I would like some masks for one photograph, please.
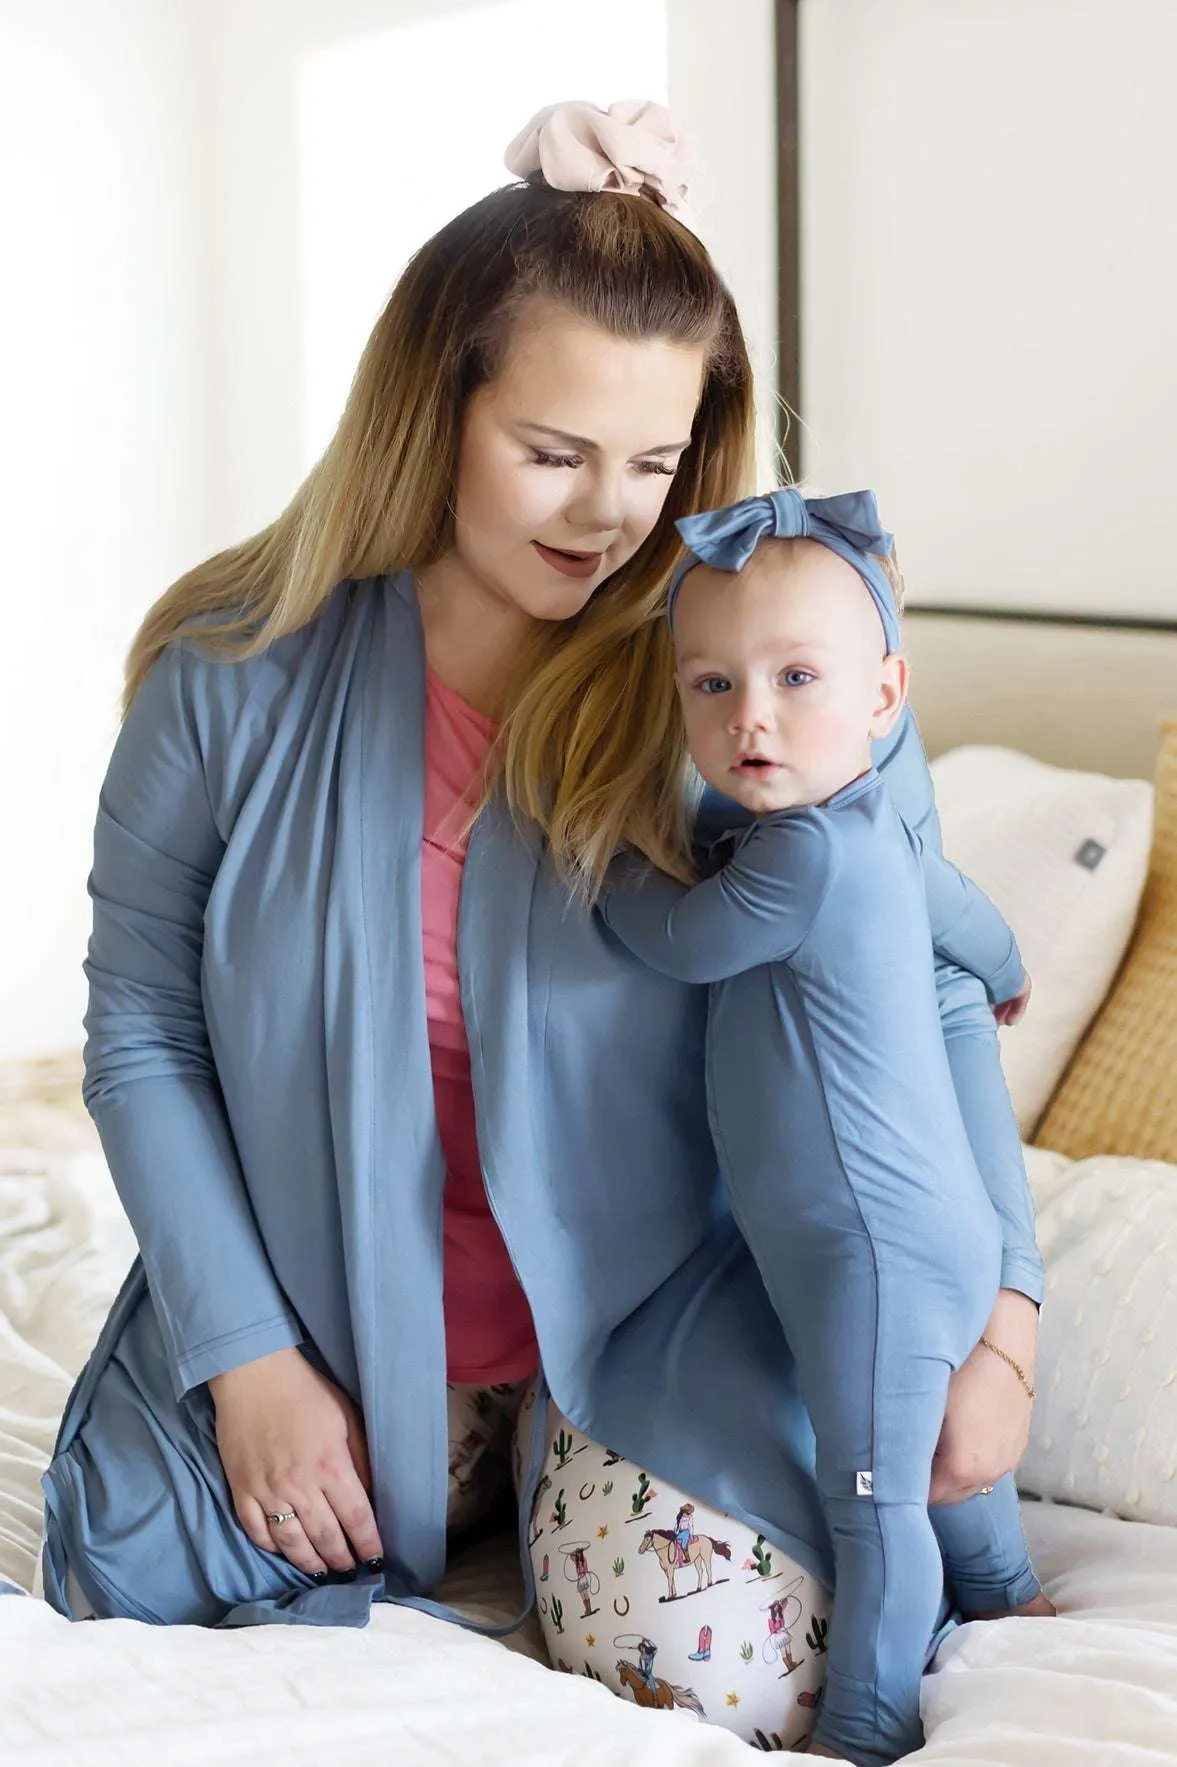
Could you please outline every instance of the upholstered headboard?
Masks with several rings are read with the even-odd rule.
[[[1127,777],[1152,778],[1161,717],[1177,715],[1177,624],[1105,623],[1062,617],[978,613],[914,607],[905,616],[906,649],[911,663],[911,697],[930,756],[969,742],[1016,748],[1055,765]]]

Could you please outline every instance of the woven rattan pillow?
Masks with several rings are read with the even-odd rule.
[[[1118,976],[1101,1011],[1063,1079],[1035,1137],[1037,1143],[1077,1159],[1109,1153],[1177,1162],[1177,719],[1164,723],[1156,776],[1155,822],[1150,866],[1135,934]]]

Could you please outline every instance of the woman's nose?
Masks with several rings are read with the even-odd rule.
[[[621,480],[612,473],[603,470],[595,472],[582,472],[577,474],[576,494],[568,509],[568,517],[571,524],[588,535],[599,536],[618,532],[624,524],[624,498]]]

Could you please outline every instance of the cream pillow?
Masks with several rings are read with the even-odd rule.
[[[1106,995],[1132,933],[1148,867],[1153,798],[1149,783],[1058,769],[1016,751],[972,745],[951,751],[931,763],[946,855],[979,885],[1003,913],[1016,937],[1033,984],[1032,1002],[1023,1023],[1000,1031],[1003,1069],[1023,1139],[1031,1136],[1076,1047]]]
[[[1110,1154],[1072,1163],[1059,1154],[1029,1148],[1027,1165],[1038,1211],[1038,1236],[1047,1267],[1046,1297],[1042,1313],[1032,1434],[1017,1477],[1020,1488],[1044,1497],[1110,1511],[1130,1519],[1177,1526],[1177,1166]]]

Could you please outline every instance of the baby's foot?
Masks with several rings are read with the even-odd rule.
[[[1058,1610],[1044,1593],[1040,1593],[1029,1601],[1008,1609],[988,1611],[970,1614],[966,1616],[969,1620],[994,1620],[1012,1616],[1051,1617],[1057,1616]]]

